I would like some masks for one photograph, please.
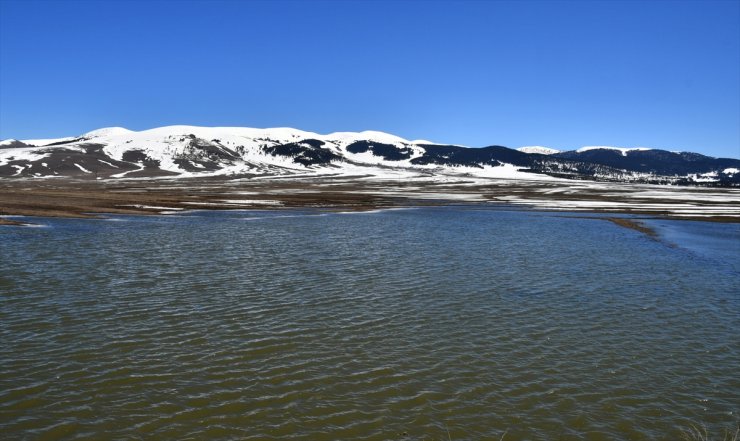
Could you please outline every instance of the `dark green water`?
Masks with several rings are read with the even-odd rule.
[[[701,423],[717,438],[740,421],[740,225],[661,221],[649,222],[662,233],[662,242],[605,221],[529,211],[507,211],[458,207],[345,214],[306,212],[197,212],[175,217],[126,217],[109,220],[41,220],[45,228],[0,227],[0,439],[297,439],[308,440],[465,439],[546,440],[569,439],[678,439],[681,430]]]

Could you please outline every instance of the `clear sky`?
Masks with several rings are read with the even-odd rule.
[[[0,138],[64,137],[111,125],[137,130],[172,124],[263,127],[287,126],[316,132],[380,130],[408,138],[481,146],[496,144],[508,146],[543,145],[564,150],[589,145],[639,146],[696,151],[715,156],[740,157],[740,2],[734,1],[401,1],[66,1],[0,0]]]

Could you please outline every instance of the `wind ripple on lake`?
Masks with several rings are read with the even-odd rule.
[[[202,213],[174,218],[126,218],[127,222],[51,220],[47,229],[2,229],[0,336],[0,434],[27,439],[92,438],[394,439],[401,438],[472,439],[525,439],[584,438],[672,439],[691,422],[706,424],[713,430],[736,423],[740,389],[734,370],[740,364],[737,261],[724,265],[607,222],[542,214],[456,209],[422,209],[357,215],[277,217],[268,213]],[[257,222],[243,222],[244,216],[265,218]]]

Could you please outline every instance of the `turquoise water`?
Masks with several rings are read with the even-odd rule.
[[[365,440],[410,439],[526,439],[676,439],[689,425],[704,425],[715,438],[738,425],[740,406],[740,225],[658,220],[645,221],[659,232],[659,241],[607,221],[566,214],[464,207],[446,207],[345,214],[310,211],[244,212],[193,212],[177,216],[117,217],[107,220],[34,219],[44,227],[1,227],[0,237],[0,439],[112,438]]]

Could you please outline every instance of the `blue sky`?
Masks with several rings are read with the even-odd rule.
[[[481,146],[496,144],[509,146],[542,145],[563,149],[592,145],[641,146],[701,152],[715,156],[740,157],[740,1],[570,1],[260,1],[0,1],[0,138],[52,137],[79,134],[99,127],[122,126],[135,130],[173,124],[264,127],[287,126],[319,132],[381,130],[407,138]]]

